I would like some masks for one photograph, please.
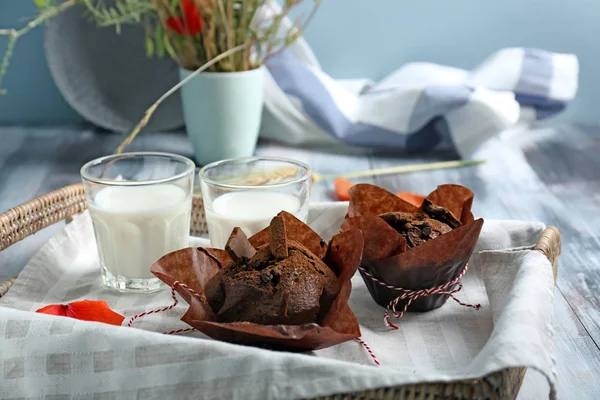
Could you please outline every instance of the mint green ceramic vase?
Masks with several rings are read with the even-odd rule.
[[[248,71],[224,73],[218,72],[203,72],[185,84],[181,89],[184,118],[188,136],[193,144],[197,163],[203,165],[223,159],[250,156],[254,153],[259,134],[263,107],[264,91],[264,67]],[[180,69],[180,78],[183,79],[190,75],[191,71]]]

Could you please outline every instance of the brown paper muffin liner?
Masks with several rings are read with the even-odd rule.
[[[222,323],[218,321],[206,298],[206,288],[209,281],[230,259],[225,251],[216,249],[188,248],[165,255],[150,268],[153,274],[177,291],[190,306],[181,320],[213,339],[229,342],[279,350],[298,351],[306,351],[324,348],[357,338],[361,334],[357,319],[348,305],[348,301],[351,291],[351,278],[359,266],[362,254],[363,237],[360,231],[355,229],[345,231],[334,236],[328,244],[308,226],[289,213],[283,212],[278,215],[283,221],[287,237],[294,239],[320,258],[337,276],[340,290],[319,323],[312,323],[301,325],[261,325],[245,322]],[[254,247],[269,245],[269,227],[248,239]],[[178,285],[181,281],[186,285]]]
[[[453,217],[463,225],[413,248],[407,248],[405,239],[394,229],[378,216],[390,212],[424,213],[422,209],[409,204],[388,191],[372,185],[361,184],[353,187],[350,191],[350,200],[347,218],[342,227],[342,231],[361,230],[364,238],[364,251],[361,267],[375,278],[391,286],[411,290],[429,289],[443,285],[458,277],[465,267],[476,245],[483,223],[482,219],[474,220],[471,210],[473,194],[470,190],[458,185],[441,185],[426,198],[424,205],[428,201],[435,206],[440,206],[451,212]],[[372,297],[380,306],[387,307],[400,295],[399,291],[385,287],[373,280],[361,270],[361,275]],[[419,298],[411,302],[408,311],[423,312],[441,307],[447,300],[449,296],[445,294],[433,294],[428,296]],[[404,309],[409,299],[397,300],[396,309]],[[455,287],[449,287],[450,292]]]

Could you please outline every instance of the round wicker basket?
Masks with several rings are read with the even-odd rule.
[[[515,399],[520,389],[526,370],[525,368],[510,368],[474,380],[464,381],[414,384],[402,386],[381,388],[362,392],[336,394],[318,398],[323,400],[348,399],[414,400],[421,399],[476,399],[480,400],[497,399]],[[54,191],[11,209],[0,215],[0,251],[54,223],[69,219],[87,208],[82,184],[70,186]],[[549,227],[541,235],[535,247],[549,259],[552,265],[555,279],[557,272],[557,265],[561,248],[560,234],[557,228]],[[192,215],[191,235],[198,236],[208,233],[201,196],[194,196]],[[0,297],[9,290],[15,278],[0,284]]]

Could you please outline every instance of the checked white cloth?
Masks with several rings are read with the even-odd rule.
[[[448,301],[442,308],[426,313],[408,313],[395,322],[400,329],[393,330],[383,324],[384,309],[372,300],[359,274],[354,277],[350,305],[360,322],[363,339],[382,365],[378,367],[361,343],[352,341],[308,354],[278,352],[229,344],[210,339],[197,332],[175,335],[159,333],[187,327],[179,319],[188,305],[183,301],[169,311],[149,315],[135,321],[132,327],[120,327],[34,313],[41,306],[84,299],[103,299],[115,310],[129,318],[139,313],[173,304],[170,290],[148,295],[114,293],[102,286],[90,215],[86,213],[77,218],[47,243],[28,264],[6,296],[0,299],[0,398],[51,399],[290,399],[366,390],[418,382],[448,381],[476,378],[508,367],[528,367],[545,375],[549,386],[537,398],[553,394],[556,377],[553,344],[553,277],[550,263],[543,255],[531,249],[544,227],[541,223],[486,220],[475,253],[469,262],[469,269],[462,281],[464,289],[455,295],[462,301],[482,305],[479,311]],[[326,239],[338,231],[347,208],[346,203],[322,203],[313,205],[309,218],[309,224]],[[192,238],[192,245],[207,245],[206,239]]]

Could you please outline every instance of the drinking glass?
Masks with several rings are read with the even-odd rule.
[[[283,210],[295,215],[299,219],[306,223],[308,212],[310,191],[312,182],[312,170],[307,164],[289,159],[274,157],[244,157],[219,161],[207,165],[199,171],[200,181],[211,246],[223,249],[234,227],[240,227],[248,237],[268,226],[273,217]]]
[[[195,165],[190,159],[177,155],[164,153],[136,152],[103,157],[89,162],[82,167],[81,174],[96,239],[103,281],[106,286],[122,292],[149,292],[165,288],[164,284],[150,272],[151,265],[165,254],[187,247],[189,242],[190,224]]]

